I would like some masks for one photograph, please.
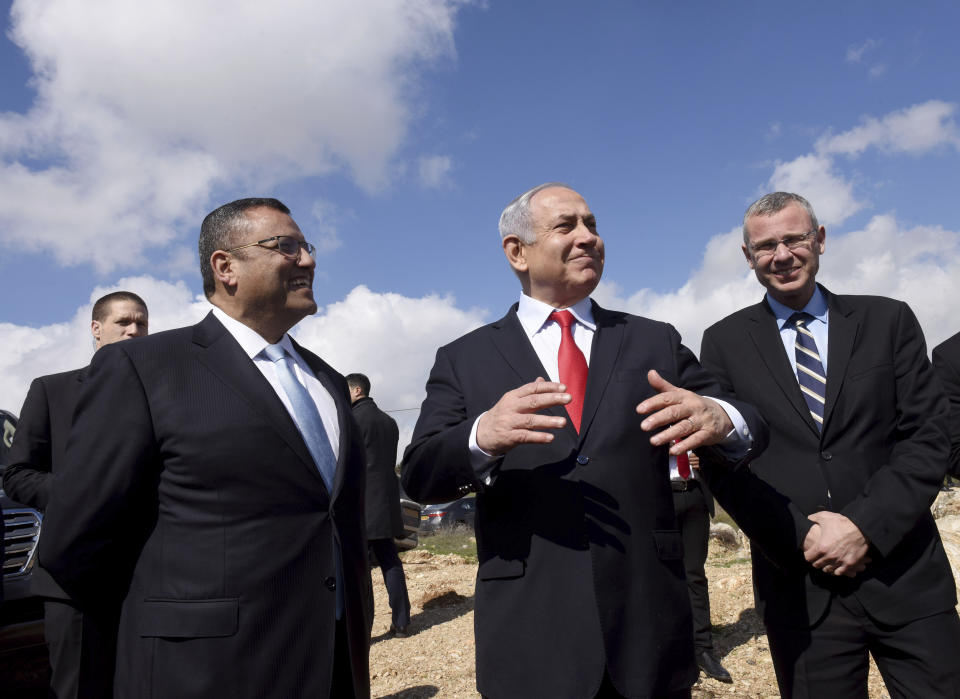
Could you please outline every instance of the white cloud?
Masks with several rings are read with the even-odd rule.
[[[351,0],[305,3],[298,0],[255,1],[170,0],[160,3],[133,3],[117,0],[77,3],[67,0],[17,0],[13,7],[11,36],[30,58],[38,99],[27,114],[0,113],[0,240],[27,239],[34,250],[53,250],[61,264],[93,263],[101,272],[141,260],[146,250],[175,240],[178,223],[192,226],[202,213],[212,188],[256,184],[259,190],[286,179],[345,170],[367,190],[382,187],[411,121],[421,70],[454,52],[452,34],[458,0],[399,0],[388,3]]]
[[[172,283],[144,276],[119,279],[115,285],[95,287],[86,302],[66,321],[36,328],[0,323],[0,345],[6,349],[0,356],[0,407],[18,413],[30,382],[35,377],[85,366],[93,356],[94,346],[90,331],[90,320],[93,303],[102,296],[116,290],[127,290],[139,294],[148,304],[150,331],[155,332],[195,323],[210,309],[209,303],[201,296],[194,296],[183,282]]]
[[[937,100],[933,100],[890,113],[879,119],[871,117],[864,118],[860,125],[837,135],[825,135],[816,142],[816,151],[822,155],[842,154],[855,156],[872,147],[885,152],[897,152],[920,154],[941,146],[951,145],[960,151],[960,132],[954,119],[957,105]]]
[[[773,173],[768,182],[768,189],[774,191],[786,191],[800,193],[812,203],[819,219],[824,225],[839,224],[866,205],[855,198],[852,184],[836,171],[833,161],[828,155],[808,154],[787,162],[777,162]]]
[[[800,193],[812,203],[819,219],[826,225],[840,224],[855,213],[868,206],[869,202],[857,199],[852,181],[841,172],[840,156],[856,157],[869,149],[875,149],[885,154],[900,153],[919,155],[937,148],[952,147],[960,152],[960,131],[953,117],[958,105],[937,100],[931,100],[886,114],[882,118],[865,117],[858,126],[838,134],[826,133],[815,142],[814,151],[786,162],[777,161],[773,172],[767,183],[767,190],[780,190]]]
[[[879,47],[883,42],[873,39],[867,39],[861,43],[849,46],[846,52],[846,61],[853,63],[861,63],[865,54]]]
[[[437,155],[422,157],[419,162],[419,179],[422,185],[429,188],[443,188],[449,186],[449,176],[453,167],[453,160],[448,156]]]
[[[340,211],[336,204],[321,198],[316,198],[311,208],[311,215],[315,222],[307,230],[303,231],[306,238],[311,242],[315,244],[319,253],[329,253],[343,245],[339,235],[339,229],[337,222],[340,217]]]

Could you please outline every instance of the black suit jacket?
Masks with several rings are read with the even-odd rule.
[[[950,403],[949,423],[948,428],[950,439],[951,452],[950,457],[950,471],[953,476],[960,478],[960,334],[959,332],[933,349],[933,364]]]
[[[79,400],[67,450],[68,468],[57,474],[46,522],[41,561],[80,605],[95,606],[106,599],[123,598],[115,690],[117,697],[328,697],[334,651],[336,550],[341,553],[345,603],[344,620],[357,695],[369,696],[367,659],[371,613],[365,602],[371,590],[363,525],[363,448],[351,417],[345,380],[314,354],[297,348],[337,403],[341,438],[333,493],[329,493],[296,427],[273,388],[212,313],[198,325],[108,345],[96,354]]]
[[[489,697],[594,697],[607,667],[617,689],[626,696],[645,696],[690,687],[697,677],[692,644],[689,600],[684,579],[681,538],[676,525],[665,448],[653,448],[634,407],[653,393],[645,374],[653,367],[672,383],[712,396],[720,393],[715,381],[703,371],[670,325],[593,306],[596,323],[580,435],[568,423],[550,444],[517,446],[496,463],[490,484],[481,484],[470,464],[468,437],[475,419],[506,392],[546,374],[517,317],[516,306],[501,320],[476,330],[438,351],[413,439],[404,456],[403,482],[406,493],[422,503],[453,500],[472,488],[478,490],[476,528],[479,563],[475,609],[478,689]],[[766,430],[752,409],[739,405],[761,443]],[[545,412],[566,417],[565,408],[556,407]]]
[[[24,402],[13,443],[8,454],[8,465],[3,478],[4,489],[9,497],[42,513],[46,511],[54,475],[64,466],[66,445],[73,414],[86,370],[86,368],[36,378],[31,384]],[[31,593],[44,597],[63,599],[69,597],[43,568],[36,568],[31,578]],[[45,536],[43,528],[38,546],[43,548]]]
[[[773,313],[765,301],[732,314],[704,332],[701,356],[704,368],[717,376],[723,388],[758,407],[770,427],[770,445],[764,454],[752,462],[749,468],[720,474],[706,467],[714,495],[753,540],[753,571],[757,605],[768,624],[806,626],[822,617],[832,592],[854,594],[868,612],[883,623],[898,624],[952,608],[957,603],[954,583],[930,508],[943,479],[948,455],[944,418],[948,407],[928,361],[922,331],[907,304],[882,297],[832,295],[824,289],[829,309],[827,385],[823,432],[817,431],[785,352]],[[849,517],[870,541],[871,564],[854,579],[823,574],[803,562],[801,544],[811,524],[806,515],[829,509]],[[778,501],[788,516],[776,512]]]
[[[395,470],[399,433],[397,423],[386,413],[380,410],[372,398],[364,397],[353,403],[352,409],[364,441],[366,462],[366,531],[368,539],[391,539],[404,533],[400,503],[399,483]]]

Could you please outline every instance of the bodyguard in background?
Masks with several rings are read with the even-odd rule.
[[[400,504],[399,481],[395,470],[399,433],[397,425],[393,418],[379,408],[370,396],[370,381],[364,374],[353,373],[346,376],[354,415],[364,440],[366,459],[366,481],[365,514],[368,545],[376,558],[385,582],[392,614],[390,632],[400,636],[407,636],[410,619],[410,607],[403,568],[397,552],[395,537],[402,535],[404,531]]]
[[[957,333],[933,349],[933,363],[950,403],[948,431],[950,436],[950,465],[949,474],[956,478],[960,478],[960,333]]]
[[[44,599],[44,625],[51,669],[51,690],[55,699],[72,699],[78,697],[97,699],[111,694],[115,655],[116,613],[115,608],[103,608],[83,613],[43,567],[38,567],[31,578],[31,591]],[[22,409],[17,429],[8,456],[3,485],[8,497],[46,513],[55,476],[69,466],[65,455],[67,439],[74,411],[88,367],[40,377],[32,382]],[[146,335],[148,331],[148,309],[140,296],[128,291],[116,291],[96,300],[92,310],[91,330],[96,350],[112,343]],[[43,549],[47,529],[43,527],[38,548]],[[76,468],[85,468],[87,464],[77,463]]]
[[[705,483],[699,476],[699,458],[693,451],[670,457],[670,472],[674,506],[678,525],[683,541],[683,559],[693,619],[693,636],[696,661],[701,670],[709,677],[725,683],[732,683],[732,678],[716,656],[713,645],[708,581],[706,577],[705,564],[708,552],[710,521],[714,514],[714,501]]]

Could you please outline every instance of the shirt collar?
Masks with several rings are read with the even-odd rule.
[[[528,337],[532,337],[541,330],[548,321],[551,313],[556,310],[569,310],[577,321],[591,331],[595,331],[596,327],[592,312],[592,302],[588,297],[565,309],[556,309],[548,304],[533,298],[523,293],[520,298],[517,312],[518,318]]]
[[[815,319],[827,325],[828,306],[826,299],[819,286],[815,286],[813,294],[809,301],[801,311],[809,314]],[[776,317],[779,329],[783,329],[789,319],[796,311],[786,306],[775,299],[768,293],[766,296],[766,301]]]
[[[246,354],[252,359],[259,355],[267,345],[271,344],[253,329],[232,317],[215,305],[212,312],[228,331],[237,341]],[[277,344],[283,347],[292,357],[297,358],[298,354],[294,351],[289,335],[285,333],[282,338]]]

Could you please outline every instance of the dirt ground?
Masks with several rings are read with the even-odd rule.
[[[476,566],[454,555],[434,556],[416,549],[403,555],[412,609],[411,636],[397,639],[389,635],[390,612],[382,580],[374,569],[375,613],[370,659],[372,697],[382,699],[477,698],[474,669],[473,598]],[[754,610],[748,548],[741,546],[727,547],[712,539],[706,571],[709,580],[715,649],[735,681],[727,685],[702,676],[693,689],[694,699],[725,697],[743,699],[779,697],[764,629]],[[940,499],[934,508],[955,574],[960,563],[960,495],[955,491]],[[868,694],[873,699],[889,699],[879,675],[872,663]]]

